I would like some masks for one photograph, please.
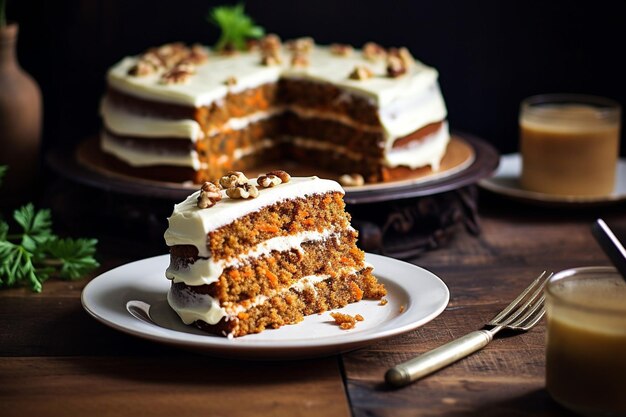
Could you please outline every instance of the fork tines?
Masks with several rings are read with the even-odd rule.
[[[543,316],[545,312],[544,305],[545,296],[543,291],[546,284],[552,273],[548,274],[544,271],[516,298],[504,309],[491,320],[487,325],[496,326],[500,326],[512,329],[523,330],[527,330],[535,325]]]

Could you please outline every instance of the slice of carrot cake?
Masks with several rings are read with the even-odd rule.
[[[274,171],[249,181],[242,172],[230,172],[215,183],[207,182],[196,192],[174,208],[164,237],[170,249],[170,264],[165,274],[172,282],[167,301],[186,324],[192,324],[208,332],[231,337],[236,337],[299,322],[307,315],[341,307],[364,298],[379,299],[387,293],[372,273],[372,267],[364,262],[364,252],[356,246],[357,232],[350,224],[350,215],[345,210],[343,188],[336,182],[315,177],[291,178],[285,171]]]

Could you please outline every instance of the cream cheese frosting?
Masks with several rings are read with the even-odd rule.
[[[448,113],[437,81],[438,75],[436,70],[418,61],[408,67],[407,73],[397,78],[387,77],[385,60],[370,61],[363,57],[361,51],[357,50],[347,56],[334,55],[327,46],[314,46],[309,55],[310,66],[291,68],[289,62],[290,53],[283,49],[284,64],[275,66],[261,66],[259,52],[244,52],[227,56],[210,53],[208,62],[196,67],[196,73],[184,84],[159,84],[159,73],[140,77],[128,75],[128,70],[137,63],[138,57],[126,57],[111,68],[107,74],[108,83],[115,89],[145,99],[194,107],[206,106],[223,99],[228,93],[236,93],[268,83],[274,83],[280,78],[302,79],[332,84],[349,92],[366,98],[379,109],[379,117],[389,147],[396,138],[404,136],[430,123],[444,120]],[[367,66],[375,76],[365,80],[353,80],[348,77],[356,66]],[[224,81],[233,76],[238,81],[233,85],[226,85]]]
[[[229,224],[240,217],[281,201],[334,191],[344,193],[343,189],[337,182],[312,176],[313,177],[294,177],[288,182],[276,187],[261,189],[259,197],[243,201],[226,197],[225,191],[222,189],[222,199],[209,209],[198,209],[197,204],[197,197],[201,191],[197,191],[175,206],[172,214],[168,219],[169,226],[164,235],[167,246],[182,245],[194,245],[198,250],[199,256],[206,258],[211,256],[206,244],[207,234],[212,231]],[[257,180],[251,180],[250,184],[255,184]]]

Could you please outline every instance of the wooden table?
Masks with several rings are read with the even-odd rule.
[[[0,291],[0,416],[88,416],[92,415],[215,416],[368,416],[513,415],[517,416],[570,415],[551,400],[544,388],[544,349],[545,327],[543,321],[531,332],[510,337],[499,337],[483,350],[408,387],[396,389],[386,386],[382,378],[387,368],[478,328],[504,306],[542,270],[559,270],[576,266],[610,264],[590,234],[590,224],[600,215],[612,226],[626,229],[626,212],[624,205],[576,211],[527,206],[481,193],[480,206],[482,233],[478,238],[460,229],[445,248],[427,253],[411,261],[435,273],[447,283],[452,297],[446,310],[433,321],[416,330],[340,356],[288,362],[259,362],[228,360],[195,354],[125,335],[95,321],[81,307],[80,294],[88,279],[75,282],[48,281],[41,295],[22,289]],[[141,245],[127,238],[108,237],[100,242],[99,255],[102,265],[100,272],[130,261],[165,252],[159,245]]]

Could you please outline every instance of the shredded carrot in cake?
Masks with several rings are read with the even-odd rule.
[[[354,266],[355,264],[354,260],[350,258],[346,257],[342,257],[340,260],[341,263],[345,265]]]
[[[357,301],[361,300],[363,297],[363,290],[360,288],[359,288],[357,284],[352,281],[350,283],[350,288],[352,293]]]
[[[237,317],[241,320],[245,320],[249,318],[249,314],[245,312],[241,312],[237,314]]]
[[[241,277],[238,271],[238,270],[233,269],[228,272],[229,278],[236,281],[241,279]]]
[[[275,274],[268,270],[266,270],[265,273],[265,275],[268,279],[272,287],[276,288],[278,285],[278,278]]]
[[[273,225],[266,224],[262,224],[258,226],[257,225],[259,231],[270,233],[278,233],[280,229],[277,226]]]

